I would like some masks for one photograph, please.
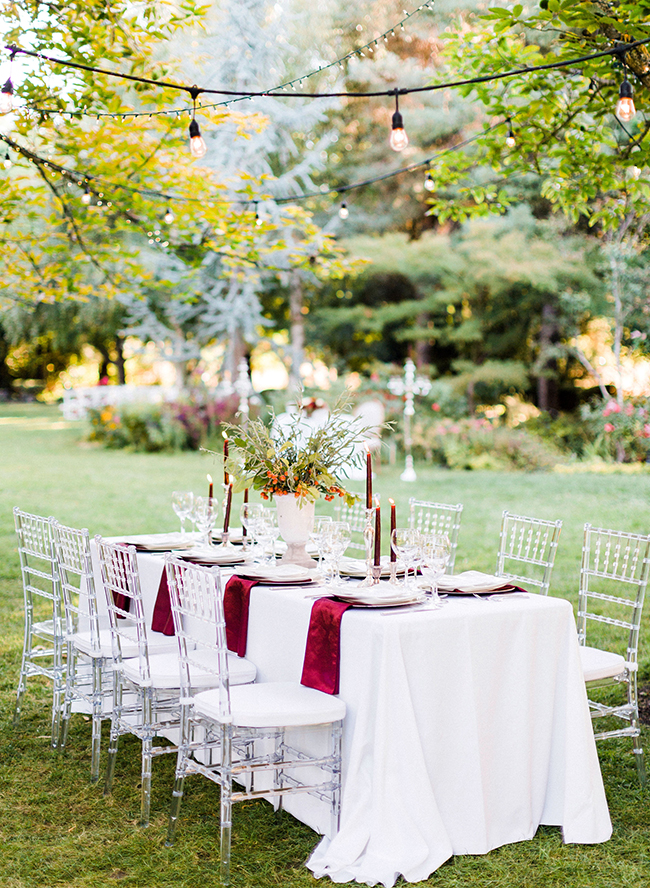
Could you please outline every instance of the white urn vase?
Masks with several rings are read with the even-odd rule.
[[[281,557],[282,562],[295,564],[307,567],[314,567],[314,562],[306,551],[305,546],[309,539],[314,526],[315,503],[287,494],[289,495],[275,497],[278,525],[282,539],[287,543],[287,552]]]

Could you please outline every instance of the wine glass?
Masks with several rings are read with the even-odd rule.
[[[322,570],[323,559],[323,555],[325,544],[325,536],[328,527],[332,522],[331,516],[315,516],[313,529],[310,534],[310,538],[317,548],[318,554],[318,565]]]
[[[181,535],[185,535],[185,520],[191,515],[194,502],[194,497],[192,492],[184,492],[174,491],[172,494],[172,508],[180,520],[181,526]]]
[[[420,564],[420,569],[425,580],[431,584],[431,592],[434,603],[439,605],[438,582],[444,574],[451,555],[451,544],[447,534],[426,533],[421,535]]]
[[[335,585],[341,582],[340,569],[340,560],[351,541],[351,531],[349,522],[341,521],[332,521],[323,525],[323,557],[328,575],[327,583]]]
[[[256,522],[262,517],[264,510],[264,505],[257,503],[253,504],[249,503],[243,503],[240,509],[240,517],[242,525],[247,530],[247,535],[250,540],[250,555],[246,555],[254,561],[256,560],[256,539],[255,532]]]
[[[405,577],[404,584],[406,588],[411,585],[409,578],[409,571],[412,567],[415,575],[415,565],[417,561],[421,545],[420,534],[416,529],[408,528],[394,528],[391,534],[391,547],[397,558],[405,564]]]
[[[218,507],[218,501],[213,497],[195,496],[192,513],[192,517],[198,531],[203,537],[203,543],[207,548],[211,547],[212,541],[211,537],[213,528],[217,517]]]

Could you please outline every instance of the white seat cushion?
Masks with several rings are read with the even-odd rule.
[[[149,651],[154,654],[174,653],[178,651],[178,642],[174,636],[166,636],[161,633],[150,630],[148,634],[148,641]],[[122,654],[123,659],[137,657],[138,647],[135,627],[127,627],[120,629]],[[76,648],[88,656],[93,656],[90,631],[75,633],[73,641]],[[100,656],[107,658],[112,658],[111,634],[109,630],[100,630]]]
[[[346,711],[346,704],[337,697],[291,682],[274,682],[232,687],[230,691],[233,724],[237,726],[260,727],[284,727],[326,724],[343,719]],[[215,721],[219,721],[219,693],[215,690],[203,692],[197,695],[194,701],[195,711]]]
[[[624,672],[626,668],[626,659],[621,655],[586,646],[580,646],[580,652],[584,677],[586,682],[610,678]]]
[[[153,687],[174,689],[180,687],[179,655],[176,649],[173,653],[150,655],[149,660],[151,678]],[[205,650],[191,654],[200,664],[203,660],[210,668],[202,669],[198,666],[190,665],[190,675],[192,687],[214,687],[219,683],[215,673],[218,668],[215,659],[210,652]],[[256,676],[256,666],[250,661],[228,652],[228,667],[231,684],[242,684],[254,681]],[[123,661],[123,669],[125,677],[136,683],[142,682],[138,658]]]

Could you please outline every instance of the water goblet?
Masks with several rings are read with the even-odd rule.
[[[409,570],[413,567],[414,574],[420,548],[420,532],[411,528],[394,528],[391,534],[391,547],[397,558],[405,564],[405,572],[404,587],[411,587],[411,582],[409,579]]]
[[[331,516],[315,516],[313,529],[310,533],[310,538],[317,548],[318,554],[318,566],[322,571],[324,549],[325,545],[325,535],[327,528],[332,522]]]
[[[261,563],[266,564],[275,564],[275,543],[280,534],[275,511],[264,507],[262,514],[254,521],[254,533],[261,549]]]
[[[210,549],[212,542],[211,537],[213,528],[217,517],[218,505],[216,498],[211,497],[195,496],[192,514],[193,520],[199,532],[203,537],[203,544]]]
[[[249,503],[245,503],[241,505],[240,514],[242,525],[247,530],[247,535],[250,540],[250,549],[246,556],[246,558],[256,562],[259,550],[255,532],[256,528],[256,523],[264,515],[264,505],[257,503],[253,504]]]
[[[172,494],[172,508],[180,520],[181,526],[181,535],[185,535],[185,520],[191,516],[194,502],[194,497],[192,492],[184,492],[174,491]]]
[[[323,532],[324,549],[323,554],[326,570],[328,575],[327,584],[336,585],[340,583],[342,579],[340,573],[340,560],[351,541],[351,531],[349,522],[341,521],[334,521],[324,525]]]
[[[447,534],[426,533],[421,535],[420,564],[420,570],[426,582],[431,585],[431,593],[433,601],[437,606],[440,602],[438,592],[438,582],[445,572],[448,563],[451,555],[451,544]]]

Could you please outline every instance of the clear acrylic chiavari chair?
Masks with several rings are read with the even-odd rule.
[[[24,641],[14,717],[14,724],[19,724],[23,700],[28,679],[34,676],[43,676],[52,681],[51,747],[56,748],[59,744],[64,686],[64,667],[65,637],[59,574],[53,547],[50,519],[25,512],[17,507],[13,509],[16,530],[24,596]]]
[[[534,586],[540,594],[548,594],[562,524],[561,520],[551,521],[516,515],[506,510],[503,513],[495,575],[511,580],[513,584],[528,587]]]
[[[349,523],[352,536],[347,548],[352,550],[361,552],[365,554],[364,532],[367,525],[367,511],[365,506],[365,502],[357,501],[350,507],[341,500],[336,504],[335,511],[335,520]]]
[[[92,718],[91,764],[91,781],[96,782],[99,777],[101,734],[101,720],[110,716],[110,702],[112,698],[112,673],[108,667],[112,656],[111,638],[106,616],[101,622],[94,579],[89,534],[88,529],[77,529],[65,526],[50,518],[54,549],[59,571],[64,612],[66,647],[65,686],[60,744],[63,749],[66,745],[73,704],[80,704],[83,711],[90,711]]]
[[[450,540],[451,548],[451,554],[445,570],[446,574],[453,574],[454,570],[463,506],[462,504],[452,505],[418,500],[410,497],[409,504],[410,513],[409,518],[409,526],[423,533],[446,534]]]
[[[332,818],[332,832],[337,832],[340,813],[341,745],[342,722],[346,704],[337,697],[291,682],[234,685],[231,667],[233,657],[227,653],[222,593],[219,575],[211,570],[188,564],[168,555],[166,559],[169,590],[180,647],[182,726],[169,825],[167,844],[173,844],[183,794],[184,780],[188,775],[199,774],[220,785],[220,850],[221,884],[228,885],[230,881],[230,862],[232,806],[236,802],[264,797],[277,799],[280,805],[285,795],[302,792],[311,793],[329,804]],[[290,728],[312,728],[329,725],[329,748],[319,755],[292,748]],[[216,685],[210,690],[198,690],[192,678],[193,670],[204,667],[210,661]],[[243,788],[234,791],[233,780]]]
[[[585,524],[579,593],[578,630],[583,669],[587,688],[592,720],[609,719],[617,724],[613,729],[596,732],[596,740],[631,737],[639,781],[644,785],[646,780],[643,750],[640,737],[637,688],[637,659],[642,611],[650,569],[650,536],[593,527]],[[592,699],[597,688],[623,689],[625,699],[614,701],[608,697],[600,701]]]

